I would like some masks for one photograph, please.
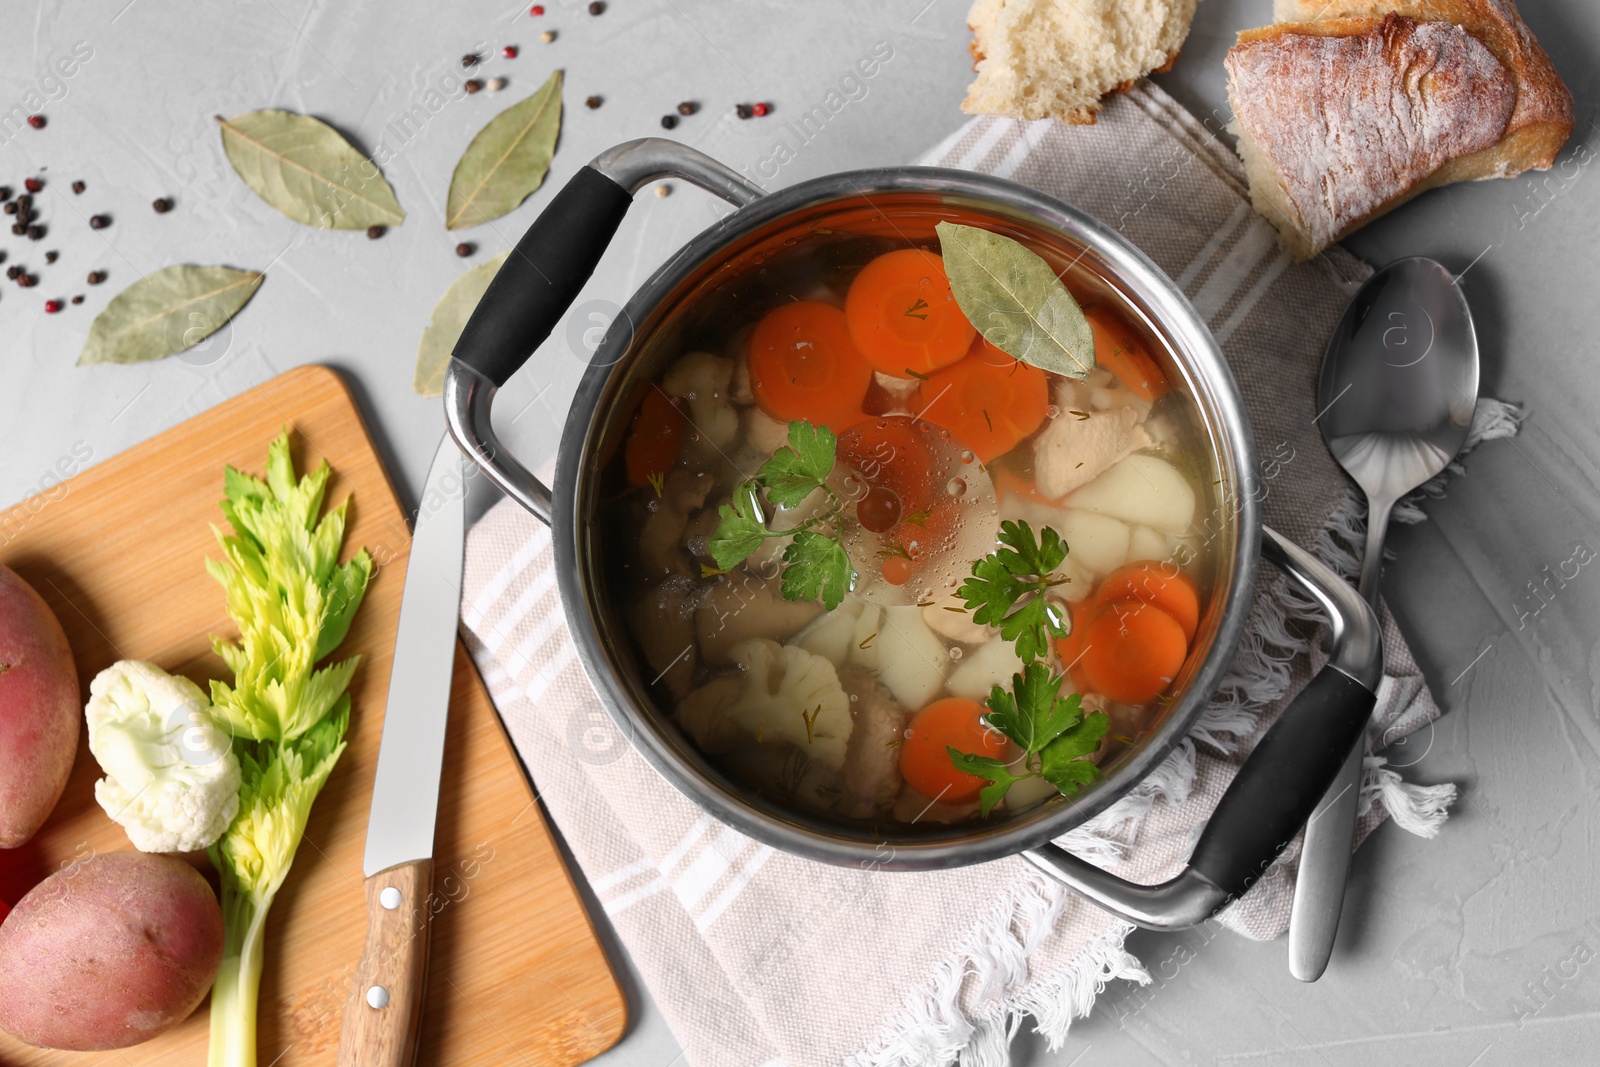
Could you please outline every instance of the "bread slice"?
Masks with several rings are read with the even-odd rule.
[[[1170,67],[1188,34],[1198,0],[977,0],[968,14],[976,76],[961,107],[969,114],[994,114],[1026,119],[1056,118],[1074,124],[1094,124],[1103,96],[1126,89],[1140,76]]]
[[[1312,21],[1280,24],[1242,33],[1226,62],[1239,146],[1256,209],[1277,227],[1284,246],[1298,259],[1307,259],[1363,224],[1429,189],[1455,181],[1502,177],[1550,166],[1572,131],[1572,97],[1507,0],[1409,0],[1385,4],[1347,0],[1278,0],[1280,14],[1317,14]],[[1378,8],[1406,7],[1421,15],[1457,14],[1464,22],[1372,13]],[[1360,13],[1325,18],[1325,9]]]

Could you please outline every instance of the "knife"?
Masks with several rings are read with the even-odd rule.
[[[363,863],[368,920],[366,941],[343,1015],[337,1063],[342,1067],[410,1067],[416,1054],[429,941],[433,843],[457,634],[464,535],[465,492],[459,448],[446,433],[431,464],[416,520],[406,572]]]

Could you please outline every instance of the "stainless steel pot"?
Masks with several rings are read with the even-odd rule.
[[[976,863],[1019,853],[1107,909],[1140,925],[1166,929],[1199,923],[1248,888],[1302,826],[1367,722],[1382,666],[1376,621],[1369,607],[1332,570],[1259,523],[1260,480],[1252,434],[1234,380],[1209,330],[1175,284],[1123,238],[1081,212],[1025,187],[982,174],[926,168],[883,169],[826,176],[769,195],[720,163],[675,142],[648,138],[613,147],[578,172],[537,219],[494,279],[459,340],[446,376],[445,403],[451,433],[490,479],[552,528],[557,580],[573,639],[590,679],[612,717],[640,754],[680,791],[722,821],[776,848],[828,863],[887,869],[929,869]],[[875,219],[911,229],[957,215],[1017,237],[1061,263],[1084,262],[1114,285],[1167,341],[1215,450],[1223,503],[1205,522],[1217,563],[1215,590],[1181,689],[1157,725],[1080,796],[1005,818],[951,826],[865,826],[792,811],[733,784],[683,737],[655,702],[597,567],[596,503],[601,471],[618,446],[639,396],[673,346],[679,316],[704,289],[760,262],[765,248],[833,221]],[[1182,873],[1164,884],[1144,887],[1111,875],[1049,843],[1115,802],[1159,764],[1195,723],[1233,657],[1256,591],[1258,560],[1263,555],[1323,606],[1332,625],[1332,658],[1261,740],[1220,803]],[[644,284],[601,343],[578,389],[561,441],[553,493],[501,445],[489,420],[495,392],[547,338],[588,279],[638,189],[668,176],[683,179],[733,203],[738,209],[690,241]]]

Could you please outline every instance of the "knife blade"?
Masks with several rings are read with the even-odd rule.
[[[406,571],[363,862],[368,920],[366,941],[343,1015],[338,1060],[341,1067],[410,1067],[417,1045],[430,930],[427,898],[431,890],[433,843],[456,643],[465,523],[465,488],[460,450],[447,433],[433,457],[416,520]]]

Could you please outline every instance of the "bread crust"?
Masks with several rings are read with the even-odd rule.
[[[1422,21],[1447,22],[1461,27],[1486,45],[1516,78],[1517,102],[1505,133],[1516,138],[1518,153],[1495,153],[1498,159],[1484,158],[1477,167],[1462,167],[1468,171],[1481,171],[1483,177],[1502,176],[1491,172],[1502,163],[1516,168],[1505,172],[1506,177],[1526,169],[1546,169],[1552,166],[1574,129],[1574,99],[1551,61],[1520,16],[1512,0],[1275,0],[1275,17],[1281,22],[1314,22],[1356,17],[1375,17],[1391,13]]]
[[[1530,168],[1549,168],[1572,133],[1572,98],[1508,0],[1277,0],[1278,15],[1310,19],[1245,31],[1228,57],[1229,89],[1253,203],[1278,229],[1284,246],[1301,260],[1427,190],[1452,182],[1512,176]],[[1325,112],[1345,106],[1364,109],[1365,121],[1337,130]],[[1433,129],[1412,130],[1407,123],[1418,115],[1431,118]],[[1317,103],[1320,114],[1309,114],[1296,92]],[[1376,145],[1366,133],[1383,130]]]

